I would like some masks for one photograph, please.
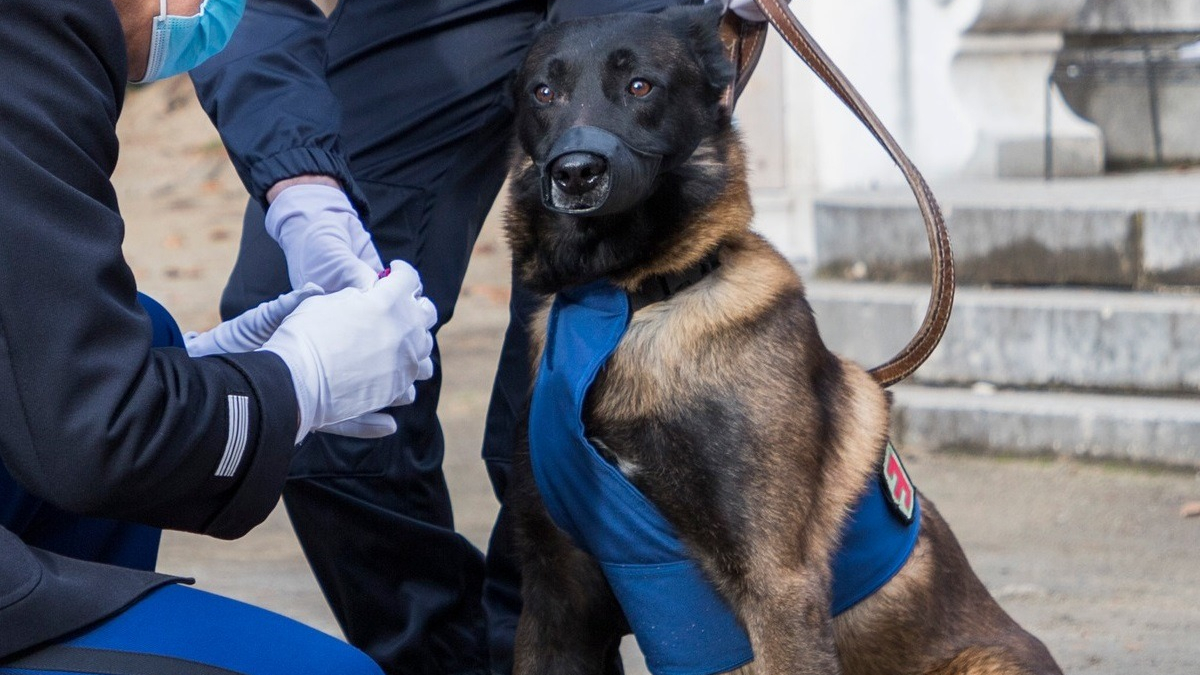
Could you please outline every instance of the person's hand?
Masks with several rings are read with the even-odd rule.
[[[186,349],[191,357],[198,357],[218,354],[250,352],[261,348],[285,318],[306,298],[323,294],[323,290],[315,284],[310,283],[301,288],[264,303],[203,333],[189,332],[184,335]],[[367,414],[318,429],[319,431],[358,438],[379,438],[396,432],[397,426],[393,416],[380,412]]]
[[[324,293],[320,286],[311,283],[263,303],[205,332],[189,332],[184,335],[185,346],[189,356],[198,357],[217,354],[250,352],[259,349],[272,335],[285,318],[290,314],[307,298]]]
[[[327,185],[301,184],[285,188],[274,197],[264,219],[267,232],[282,247],[287,262],[288,276],[293,288],[301,288],[307,283],[316,283],[329,294],[347,288],[370,289],[383,268],[379,255],[344,191]]]
[[[392,261],[389,276],[379,280],[368,290],[353,288],[308,299],[286,318],[262,349],[279,355],[290,368],[300,410],[300,423],[297,442],[312,431],[415,400],[414,382],[433,376],[431,329],[438,318],[433,304],[421,294],[421,284],[415,269],[401,261]]]

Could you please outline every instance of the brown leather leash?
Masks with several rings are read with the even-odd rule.
[[[905,379],[927,360],[939,343],[949,321],[955,288],[954,269],[949,237],[939,206],[925,179],[860,94],[796,18],[784,0],[754,0],[761,10],[789,46],[863,123],[901,169],[915,196],[927,230],[932,260],[932,288],[927,312],[916,334],[896,356],[870,371],[873,377],[886,387]],[[732,12],[726,12],[721,31],[729,56],[737,68],[737,77],[725,96],[725,102],[731,109],[747,83],[765,44],[766,24],[742,20]]]

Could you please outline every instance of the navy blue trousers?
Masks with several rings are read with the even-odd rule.
[[[425,291],[439,309],[439,327],[451,319],[473,245],[506,173],[512,115],[507,86],[541,20],[624,11],[660,9],[670,0],[562,0],[550,3],[525,0],[447,0],[405,3],[394,0],[343,0],[330,19],[328,81],[343,105],[343,146],[371,208],[370,232],[384,262],[403,258],[420,271]],[[454,530],[452,510],[442,470],[444,439],[436,414],[441,380],[440,363],[435,349],[436,375],[418,386],[417,403],[395,410],[400,432],[382,440],[366,441],[314,434],[302,446],[283,496],[297,534],[321,587],[348,639],[380,662],[388,673],[443,675],[472,672],[510,673],[513,634],[520,606],[518,582],[504,507],[485,556]],[[526,324],[538,300],[517,285],[512,296],[511,315],[488,412],[483,454],[496,494],[502,504],[508,478],[515,422],[529,392]],[[222,315],[230,317],[288,289],[285,260],[278,246],[264,233],[261,208],[251,202],[246,213],[239,256],[222,300]]]
[[[169,675],[382,675],[378,665],[365,654],[335,638],[271,612],[185,586],[173,585],[158,589],[119,614],[52,645],[19,656],[0,666],[0,675],[77,675],[81,673],[112,675],[159,673]]]

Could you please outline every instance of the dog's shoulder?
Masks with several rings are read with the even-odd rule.
[[[789,262],[760,236],[746,230],[726,239],[720,253],[720,266],[704,278],[667,299],[636,311],[625,335],[609,363],[605,377],[631,406],[640,400],[648,404],[666,397],[678,398],[681,392],[738,388],[766,377],[771,387],[807,387],[805,380],[815,365],[829,361],[836,370],[838,360],[826,350],[820,338],[812,312],[805,299],[803,283]],[[629,396],[645,390],[646,396]]]
[[[665,301],[650,305],[636,312],[615,358],[618,365],[623,361],[650,362],[676,358],[692,359],[712,349],[760,350],[772,339],[808,338],[796,334],[815,329],[799,276],[783,256],[757,234],[747,231],[726,240],[721,250],[719,267],[703,279]]]

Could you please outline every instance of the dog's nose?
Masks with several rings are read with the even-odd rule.
[[[603,157],[589,152],[571,152],[556,159],[550,167],[551,177],[560,190],[568,195],[579,196],[587,193],[597,187],[600,180],[608,170],[607,162]]]

